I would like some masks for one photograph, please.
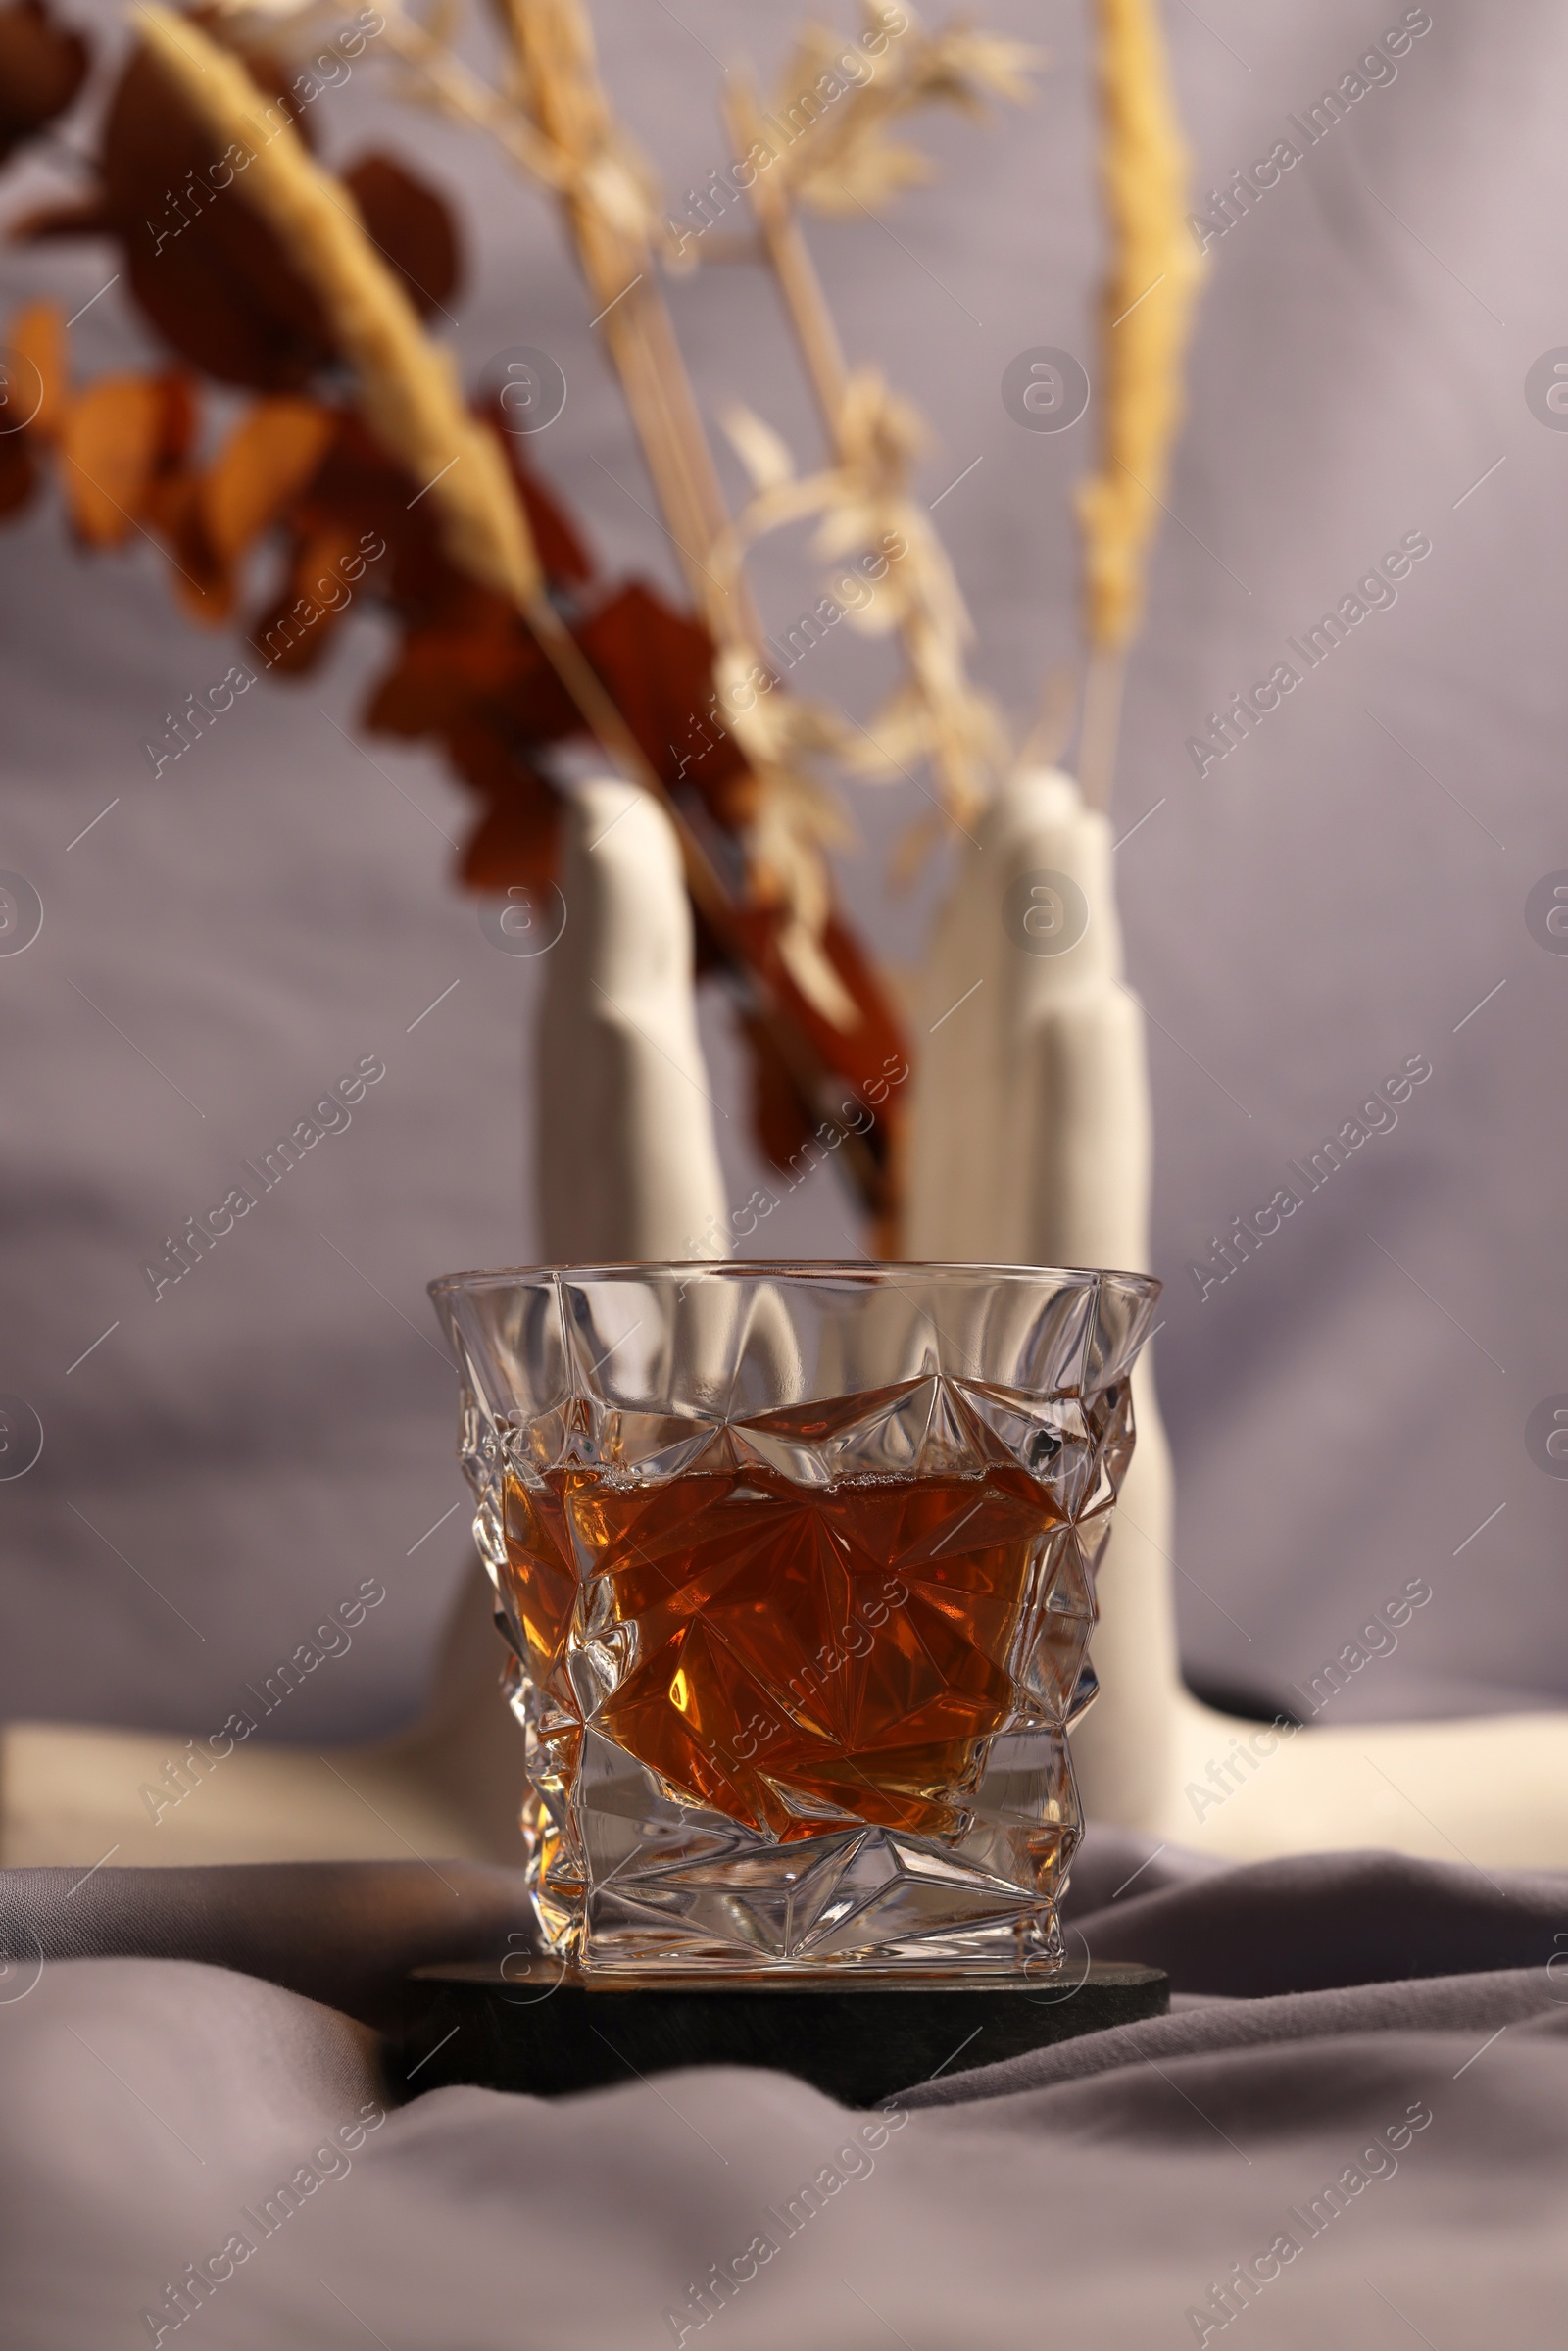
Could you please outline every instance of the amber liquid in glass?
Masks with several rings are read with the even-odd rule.
[[[594,1707],[596,1727],[689,1798],[786,1840],[820,1835],[846,1816],[932,1838],[963,1834],[965,1794],[983,1767],[986,1742],[1018,1711],[1018,1654],[1037,1624],[1043,1537],[1062,1516],[1045,1487],[1019,1467],[989,1465],[981,1474],[858,1478],[808,1488],[760,1467],[695,1471],[640,1485],[590,1468],[552,1468],[538,1487],[506,1480],[507,1600],[525,1637],[525,1666],[557,1719],[583,1720],[578,1693],[565,1668],[569,1650],[596,1652],[612,1686]],[[569,1783],[578,1733],[564,1727],[549,1739]]]

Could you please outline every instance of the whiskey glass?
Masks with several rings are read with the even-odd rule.
[[[1061,1962],[1056,1909],[1082,1825],[1065,1734],[1092,1698],[1096,1580],[1134,1439],[1129,1380],[1160,1285],[1137,1273],[1012,1266],[733,1261],[540,1267],[452,1275],[430,1286],[462,1371],[461,1459],[479,1498],[474,1527],[512,1656],[508,1692],[527,1739],[522,1851],[540,1945],[587,1978],[1043,1970]]]

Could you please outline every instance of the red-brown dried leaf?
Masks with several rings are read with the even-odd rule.
[[[902,1027],[863,951],[837,911],[829,915],[821,943],[824,954],[861,1015],[858,1024],[846,1031],[825,1017],[800,990],[779,954],[777,942],[784,918],[777,907],[742,907],[737,925],[750,965],[761,977],[768,993],[814,1049],[823,1068],[862,1100],[875,1101],[875,1090],[887,1090],[889,1102],[908,1073]],[[801,1115],[812,1124],[839,1105],[802,1102]],[[876,1148],[874,1128],[868,1140]]]
[[[581,731],[581,719],[526,628],[512,609],[497,597],[488,612],[470,608],[453,622],[412,629],[403,640],[396,662],[374,690],[365,717],[371,730],[412,737],[448,730],[469,715],[482,715],[487,725],[520,747],[560,740]]]
[[[252,645],[267,665],[287,676],[304,675],[318,666],[355,597],[357,582],[350,577],[350,560],[356,555],[358,542],[341,527],[334,525],[296,542],[283,586],[273,603],[249,632]]]
[[[511,603],[456,571],[444,550],[435,503],[417,496],[422,485],[403,472],[353,412],[342,412],[326,455],[293,513],[302,529],[331,515],[375,530],[386,540],[390,555],[376,571],[376,592],[414,634],[433,630],[445,636],[476,639],[486,685],[495,685],[520,662],[531,670],[536,656]],[[558,586],[573,590],[591,578],[592,563],[564,511],[508,447],[507,454],[525,504],[548,578]]]
[[[828,1067],[842,1074],[859,1094],[885,1080],[891,1085],[890,1103],[910,1073],[904,1026],[863,948],[839,911],[830,911],[822,938],[823,951],[845,990],[860,1010],[860,1025],[849,1031],[841,1030],[820,1014],[813,1014],[808,1031]]]
[[[786,1168],[815,1128],[816,1114],[808,1107],[769,1029],[754,1012],[742,1015],[741,1026],[748,1050],[750,1068],[749,1105],[753,1135],[767,1160],[778,1169]]]
[[[647,759],[666,787],[681,785],[699,791],[722,824],[734,820],[732,788],[750,775],[739,748],[716,724],[705,722],[711,696],[712,646],[699,623],[675,612],[647,584],[634,579],[602,606],[577,632],[583,649],[605,682]]]
[[[587,586],[597,574],[594,561],[566,512],[524,459],[518,435],[509,430],[499,400],[493,398],[475,410],[494,428],[514,482],[522,499],[537,554],[548,582],[553,586],[575,589]]]
[[[9,242],[24,243],[90,236],[106,236],[114,234],[115,220],[100,191],[79,199],[48,203],[28,211],[10,221],[6,233]]]
[[[37,486],[37,466],[25,440],[20,432],[8,432],[0,436],[0,516],[8,516],[21,511],[30,500]]]
[[[514,887],[540,893],[556,878],[559,855],[560,803],[542,778],[518,776],[509,797],[492,805],[467,842],[459,870],[459,880],[470,891],[503,896]]]
[[[441,744],[452,770],[488,805],[465,847],[458,877],[468,890],[504,895],[512,887],[539,890],[554,877],[558,857],[559,803],[549,784],[516,742],[507,721],[478,706],[460,708],[454,703],[439,723],[418,729],[433,735]]]
[[[56,23],[39,0],[21,0],[21,4],[0,9],[0,162],[71,105],[87,74],[90,53],[83,36]]]
[[[125,252],[130,289],[152,324],[175,350],[208,375],[267,392],[296,391],[334,355],[328,325],[314,294],[293,269],[274,236],[240,191],[231,162],[144,50],[130,59],[112,99],[104,126],[102,160],[105,199]],[[263,80],[263,68],[251,58],[252,73]]]
[[[776,1028],[756,1013],[743,1018],[751,1071],[750,1104],[754,1134],[772,1164],[798,1173],[828,1147],[855,1157],[855,1178],[875,1214],[876,1246],[884,1253],[897,1253],[902,1197],[902,1138],[906,1120],[906,1087],[910,1068],[899,1023],[858,943],[838,913],[830,916],[822,944],[828,959],[861,1012],[858,1024],[847,1032],[826,1021],[793,984],[776,952],[780,916],[776,909],[747,909],[741,920],[748,958],[796,1037],[806,1041],[820,1068],[812,1080],[805,1077],[799,1053],[785,1051]],[[830,1145],[836,1128],[849,1128],[857,1140]],[[815,1150],[800,1156],[814,1136]]]
[[[393,158],[373,151],[361,159],[341,176],[355,200],[368,233],[403,283],[416,308],[426,318],[456,298],[463,276],[461,250],[454,218],[441,196]]]
[[[302,531],[310,531],[334,520],[358,533],[368,530],[378,534],[389,552],[375,566],[373,593],[396,612],[407,626],[459,625],[457,616],[512,607],[456,572],[441,548],[439,515],[433,501],[416,497],[422,485],[400,469],[352,411],[338,414],[335,434],[318,470],[291,516]]]
[[[199,421],[199,416],[193,380],[183,369],[169,369],[156,378],[163,395],[159,436],[158,461],[160,467],[178,466],[189,458],[195,443]]]

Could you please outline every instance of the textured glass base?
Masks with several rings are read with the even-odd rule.
[[[523,1820],[530,1888],[544,1947],[589,1975],[1055,1970],[1061,1959],[1055,1908],[1082,1827],[1064,1735],[1093,1694],[1094,1577],[1132,1440],[1127,1375],[1152,1284],[1107,1314],[1100,1276],[1032,1275],[1003,1350],[985,1331],[947,1344],[983,1372],[988,1335],[1002,1380],[942,1369],[932,1313],[907,1292],[934,1289],[950,1322],[960,1302],[937,1278],[989,1294],[983,1270],[907,1268],[881,1327],[868,1327],[865,1276],[835,1286],[836,1332],[808,1276],[714,1268],[727,1293],[686,1341],[707,1366],[701,1398],[670,1398],[645,1366],[629,1403],[607,1393],[606,1371],[647,1326],[677,1318],[694,1271],[678,1286],[659,1268],[559,1276],[564,1312],[530,1335],[567,1359],[523,1377],[523,1328],[474,1331],[451,1314],[470,1369],[464,1456],[481,1496],[475,1531],[497,1588],[533,1789]],[[520,1413],[495,1371],[504,1338]]]
[[[948,1973],[955,1968],[1055,1973],[1063,1957],[1054,1899],[1078,1837],[1076,1802],[1061,1806],[1071,1821],[1045,1838],[1015,1838],[1002,1875],[986,1867],[980,1836],[944,1845],[879,1829],[856,1829],[773,1846],[714,1815],[690,1815],[667,1841],[651,1826],[618,1865],[591,1852],[573,1873],[549,1856],[553,1838],[537,1837],[547,1803],[538,1797],[525,1816],[538,1919],[548,1943],[589,1973],[750,1975],[760,1968],[891,1968]],[[594,1819],[584,1845],[614,1843],[591,1835],[603,1821]]]

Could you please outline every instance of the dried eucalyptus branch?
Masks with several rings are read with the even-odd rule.
[[[429,341],[404,289],[368,239],[350,197],[308,152],[279,102],[267,100],[242,64],[188,20],[153,3],[136,8],[132,19],[148,50],[223,151],[247,158],[240,182],[245,200],[263,215],[329,318],[342,354],[356,371],[360,409],[374,434],[433,501],[450,560],[482,583],[525,607],[542,593],[542,578],[524,515],[495,438],[467,415],[450,357]]]
[[[360,411],[378,440],[430,499],[441,519],[443,544],[457,568],[515,603],[588,726],[633,778],[662,798],[662,786],[611,698],[550,603],[523,509],[493,434],[466,413],[451,358],[429,341],[403,288],[369,239],[347,193],[309,154],[282,106],[267,100],[241,63],[190,22],[150,1],[134,13],[145,45],[218,143],[243,163],[243,197],[267,220],[295,269],[319,299],[342,354],[355,370]],[[720,881],[690,835],[683,840],[693,894],[720,922],[728,902]]]

